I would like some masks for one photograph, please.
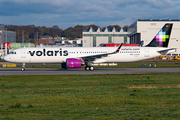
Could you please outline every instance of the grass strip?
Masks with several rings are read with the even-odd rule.
[[[0,79],[0,119],[180,119],[180,78],[180,73],[167,73],[165,74],[151,74],[111,75],[55,75],[47,76],[49,75],[41,76],[43,75],[33,76],[2,76]]]

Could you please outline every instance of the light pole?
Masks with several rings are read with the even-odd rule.
[[[7,53],[7,27],[6,29],[6,36],[5,49],[5,56]]]
[[[6,44],[7,42],[7,27],[6,29]]]
[[[38,44],[38,32],[36,32],[37,40],[37,46]]]
[[[22,41],[24,44],[24,30],[22,30]]]

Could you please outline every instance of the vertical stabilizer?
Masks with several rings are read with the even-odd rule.
[[[173,24],[168,23],[163,26],[163,27],[154,38],[146,47],[168,47],[168,45],[169,41],[172,28]]]

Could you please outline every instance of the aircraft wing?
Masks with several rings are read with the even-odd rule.
[[[94,60],[98,58],[107,57],[109,55],[118,53],[121,48],[121,47],[123,43],[122,42],[119,46],[114,52],[108,53],[103,54],[93,55],[82,57],[81,58],[85,61],[96,61]]]

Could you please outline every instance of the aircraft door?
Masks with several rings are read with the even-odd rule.
[[[22,49],[21,52],[21,58],[26,58],[26,49]]]
[[[145,48],[145,52],[144,57],[149,57],[149,49],[147,48]]]

